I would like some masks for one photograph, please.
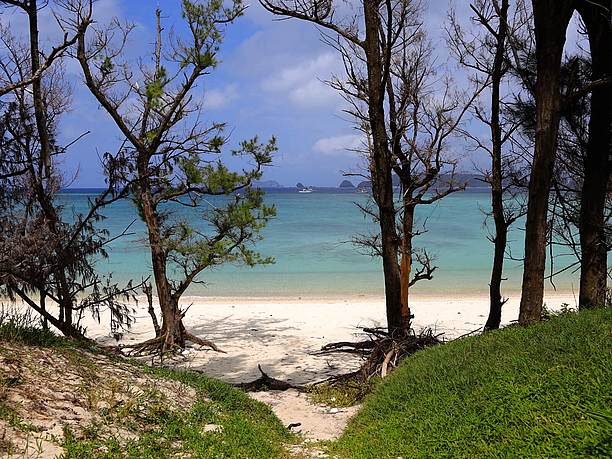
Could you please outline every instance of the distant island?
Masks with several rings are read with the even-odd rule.
[[[355,188],[354,184],[348,180],[344,180],[340,183],[339,188]]]
[[[253,182],[253,186],[257,188],[282,188],[283,186],[276,181],[272,180],[266,180],[264,181],[255,181]]]
[[[466,173],[457,173],[452,176],[454,182],[465,184],[467,188],[478,187],[488,187],[489,185],[484,180],[484,176],[480,174]],[[372,186],[372,182],[367,180],[359,183],[356,188],[359,191],[371,190]],[[442,187],[451,178],[450,174],[441,174],[439,183]],[[399,177],[394,174],[392,178],[393,182],[393,186],[400,186]]]

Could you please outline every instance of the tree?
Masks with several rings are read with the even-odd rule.
[[[592,305],[606,305],[607,253],[610,248],[610,221],[611,213],[609,184],[601,188],[597,193],[593,193],[593,183],[603,172],[605,182],[609,182],[609,168],[607,160],[601,164],[601,171],[597,171],[597,178],[592,175],[596,173],[587,165],[603,155],[607,157],[605,148],[593,147],[592,136],[602,137],[601,127],[590,122],[592,116],[601,116],[601,111],[592,111],[592,103],[595,93],[591,94],[591,90],[602,87],[605,81],[594,76],[590,55],[582,53],[565,57],[560,70],[560,86],[561,110],[557,157],[554,171],[552,188],[554,192],[549,207],[551,224],[549,240],[549,244],[557,248],[561,247],[561,252],[556,257],[551,249],[551,264],[550,278],[579,265],[581,272],[580,281],[582,286],[586,280],[583,272],[596,266],[598,271],[606,274],[597,282],[600,299]],[[531,93],[526,90],[527,99],[519,99],[512,112],[521,123],[528,136],[533,137],[535,133],[535,102]],[[594,243],[597,251],[582,248],[585,235],[593,231],[593,227],[583,222],[582,209],[599,201],[603,201],[602,208],[597,215],[601,225]],[[557,267],[555,259],[568,256],[567,250],[577,261],[564,263]],[[583,300],[579,300],[579,307],[588,307]],[[589,296],[589,290],[581,288],[581,292]],[[603,128],[603,136],[610,134]],[[604,111],[603,118],[605,123],[607,116]],[[600,250],[604,252],[603,256],[597,254]],[[534,70],[525,69],[526,73]],[[598,126],[593,131],[592,125]]]
[[[581,243],[581,308],[605,303],[607,273],[604,237],[605,205],[609,177],[610,125],[610,108],[606,101],[609,97],[610,65],[609,61],[610,41],[610,5],[608,0],[551,2],[544,0],[533,0],[536,53],[537,82],[535,87],[536,115],[534,159],[530,179],[525,245],[525,259],[519,323],[527,324],[540,319],[542,307],[544,271],[546,256],[547,209],[551,182],[557,147],[557,137],[562,107],[591,92],[596,93],[589,123],[589,152],[585,158],[584,187],[581,193],[581,214],[579,227]],[[588,84],[563,98],[560,93],[561,68],[561,57],[565,40],[565,33],[573,11],[577,10],[584,22],[588,34],[595,79]]]
[[[102,219],[101,208],[125,196],[125,190],[118,187],[114,174],[120,159],[108,154],[104,157],[104,166],[108,172],[108,187],[91,201],[88,211],[68,221],[56,195],[67,182],[56,164],[60,157],[66,153],[71,144],[59,145],[55,134],[60,117],[70,107],[70,95],[59,59],[42,72],[39,59],[41,53],[37,26],[38,7],[35,1],[24,2],[6,2],[26,12],[30,24],[28,45],[23,45],[5,29],[2,36],[3,52],[0,67],[0,78],[11,90],[5,94],[1,103],[0,142],[2,161],[0,180],[0,285],[10,298],[18,298],[66,336],[84,338],[84,331],[78,323],[83,312],[89,310],[99,321],[101,309],[110,309],[111,330],[116,331],[131,323],[130,310],[121,300],[129,298],[133,289],[130,282],[124,289],[98,275],[94,267],[95,259],[106,256],[105,246],[109,241],[109,234],[95,226]],[[57,307],[57,315],[46,307],[48,299]]]
[[[422,17],[423,13],[420,2],[410,0],[364,1],[359,3],[358,12],[347,18],[338,18],[333,2],[261,0],[262,5],[274,14],[313,22],[326,30],[324,41],[338,51],[344,63],[346,76],[334,78],[330,83],[349,103],[348,113],[355,119],[356,128],[364,133],[367,178],[371,180],[374,205],[361,208],[379,224],[380,232],[372,236],[359,236],[356,242],[367,247],[371,253],[382,257],[385,283],[387,325],[390,334],[406,334],[410,328],[409,288],[420,280],[431,279],[435,268],[428,251],[414,249],[413,241],[423,230],[415,221],[415,211],[418,206],[432,204],[465,186],[455,179],[456,162],[448,153],[448,139],[454,133],[474,96],[465,101],[463,95],[454,91],[452,83],[447,76],[440,77],[432,55],[432,47],[425,34]],[[398,201],[394,196],[393,175],[399,178],[400,188]]]
[[[32,61],[32,71],[17,78],[13,78],[14,74],[9,72],[12,78],[10,82],[3,78],[0,78],[0,97],[14,91],[30,85],[36,86],[41,79],[43,74],[49,69],[56,60],[60,60],[66,53],[69,47],[76,43],[76,35],[70,36],[64,32],[63,40],[51,49],[49,53],[45,55],[38,48],[38,44],[35,40],[30,42],[30,46],[39,51],[31,57]],[[38,35],[38,10],[48,5],[45,1],[41,6],[37,0],[0,0],[0,8],[10,8],[15,7],[22,11],[27,15],[30,35],[32,39]],[[4,37],[8,37],[12,35],[8,27],[0,24],[0,36]]]
[[[486,152],[491,158],[491,169],[483,171],[484,180],[491,186],[491,211],[489,215],[493,217],[494,228],[491,240],[495,246],[489,287],[490,307],[484,330],[499,329],[503,304],[508,300],[503,298],[501,290],[509,227],[525,213],[521,187],[525,174],[525,161],[515,150],[517,140],[515,133],[521,122],[508,116],[508,106],[513,100],[513,90],[506,89],[512,82],[513,43],[531,23],[521,0],[511,8],[509,0],[476,0],[470,6],[474,15],[470,22],[477,27],[476,31],[464,30],[453,9],[450,14],[447,37],[451,50],[459,62],[479,84],[487,87],[486,102],[474,105],[472,111],[474,118],[484,124],[490,132],[490,138],[485,141],[468,131],[464,132],[477,149]]]
[[[570,0],[557,1],[549,0],[532,0],[534,21],[536,49],[537,80],[535,89],[536,113],[535,146],[530,176],[526,220],[523,278],[519,318],[520,324],[529,324],[540,320],[542,311],[547,237],[547,217],[551,183],[557,148],[557,138],[560,114],[560,68],[563,49],[565,42],[565,33],[574,10],[574,2]]]
[[[264,204],[262,191],[251,187],[252,181],[261,178],[263,167],[271,162],[271,155],[277,149],[274,138],[264,145],[256,138],[242,142],[231,154],[252,162],[252,166],[239,173],[231,171],[222,161],[221,152],[228,139],[223,136],[224,124],[205,125],[202,120],[202,105],[194,95],[195,84],[216,67],[218,50],[223,38],[225,27],[243,13],[244,8],[239,0],[226,7],[216,0],[199,3],[183,0],[182,11],[186,33],[182,35],[164,34],[160,10],[156,10],[157,32],[150,64],[142,60],[134,68],[122,60],[127,38],[134,26],[115,22],[107,29],[98,29],[90,20],[78,35],[76,56],[81,66],[86,85],[126,139],[122,151],[126,159],[123,175],[125,182],[131,182],[132,198],[147,229],[147,239],[162,322],[154,338],[135,347],[137,352],[170,351],[184,347],[187,340],[216,349],[215,344],[188,333],[183,324],[184,309],[180,305],[181,297],[193,282],[198,282],[202,271],[226,262],[240,262],[250,266],[271,261],[253,250],[251,245],[260,238],[260,231],[275,213],[274,208]],[[91,2],[70,1],[76,24],[91,11]],[[205,226],[187,222],[176,209],[184,207],[201,212]],[[210,196],[221,196],[211,203]]]
[[[608,276],[607,259],[608,244],[606,240],[606,202],[609,196],[610,175],[611,171],[610,160],[612,152],[612,67],[612,2],[608,0],[600,0],[595,2],[580,1],[577,5],[577,9],[584,22],[589,42],[592,66],[590,82],[581,88],[582,92],[591,91],[588,146],[584,162],[584,179],[581,196],[580,211],[580,236],[581,262],[579,302],[580,308],[603,307],[607,302],[607,280]]]

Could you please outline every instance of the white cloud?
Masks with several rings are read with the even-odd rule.
[[[327,106],[331,104],[337,105],[340,99],[337,93],[322,80],[328,79],[339,70],[337,56],[330,52],[326,52],[314,58],[285,68],[271,76],[264,79],[261,85],[263,89],[270,92],[283,93],[295,105],[302,108],[309,108]]]
[[[354,150],[364,146],[364,139],[363,135],[353,134],[346,135],[342,135],[318,139],[313,146],[313,150],[328,155],[339,155],[348,154],[353,155],[355,154]]]
[[[229,84],[222,88],[205,91],[204,98],[204,106],[208,109],[219,109],[227,106],[234,100],[238,98],[239,92],[237,84]]]

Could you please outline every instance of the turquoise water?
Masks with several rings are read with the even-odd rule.
[[[275,258],[276,264],[251,268],[228,265],[203,274],[201,278],[207,285],[193,285],[187,294],[200,296],[281,297],[323,297],[355,295],[383,296],[382,270],[380,260],[359,253],[350,242],[353,235],[375,230],[375,226],[361,214],[354,202],[366,202],[367,195],[336,190],[321,190],[307,195],[282,189],[268,191],[266,201],[277,206],[277,216],[264,231],[264,239],[256,245],[261,253]],[[428,232],[419,237],[417,244],[435,254],[437,268],[434,280],[418,282],[413,291],[418,295],[479,294],[487,292],[493,246],[486,238],[487,230],[483,225],[483,210],[489,207],[489,193],[485,190],[469,190],[449,196],[434,206],[423,206],[417,214],[419,220],[427,219]],[[99,261],[98,268],[104,272],[112,272],[114,279],[122,282],[131,279],[138,280],[150,273],[150,262],[144,241],[144,228],[130,202],[126,201],[114,204],[105,211],[107,218],[102,224],[117,235],[135,219],[130,234],[116,241],[109,248],[110,259]],[[61,195],[67,212],[84,210],[92,194],[85,192],[70,192]],[[504,287],[507,292],[519,290],[521,278],[521,262],[508,259]],[[523,233],[519,222],[509,238],[514,258],[522,255]],[[567,273],[554,280],[558,290],[567,291],[577,287],[577,274]],[[181,209],[182,216],[195,223],[202,220],[196,211]]]

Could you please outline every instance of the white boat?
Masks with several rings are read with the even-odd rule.
[[[306,187],[302,189],[298,189],[298,193],[312,193],[314,191],[312,187]]]

